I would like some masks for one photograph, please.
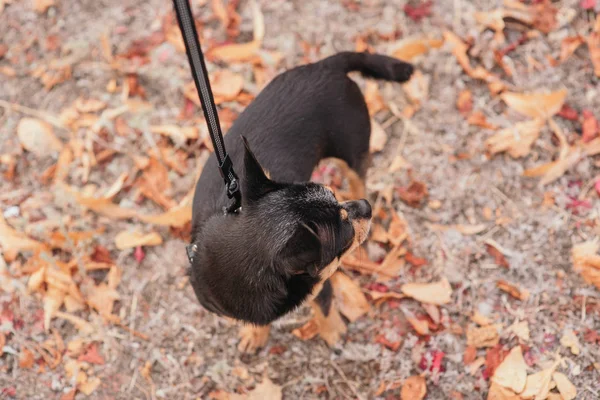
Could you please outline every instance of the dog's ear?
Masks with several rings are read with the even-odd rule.
[[[319,237],[315,230],[304,224],[301,224],[292,237],[288,241],[280,254],[280,260],[285,267],[286,271],[289,275],[294,275],[306,273],[315,278],[319,272],[319,267],[322,262],[322,245]]]
[[[243,136],[241,136],[245,148],[244,161],[245,176],[243,180],[242,194],[244,201],[249,202],[257,200],[267,193],[275,189],[275,183],[268,178],[264,170],[256,158],[249,146],[247,139]]]

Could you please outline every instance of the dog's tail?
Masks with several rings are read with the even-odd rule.
[[[414,70],[412,65],[395,58],[383,55],[357,52],[340,52],[321,61],[323,65],[329,68],[340,70],[346,73],[358,71],[365,77],[390,81],[403,82],[409,80]]]

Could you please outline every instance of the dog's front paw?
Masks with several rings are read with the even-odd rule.
[[[244,325],[240,330],[239,334],[240,338],[240,341],[238,345],[238,350],[243,353],[256,353],[260,348],[264,347],[268,339],[270,330],[270,326],[264,326]]]

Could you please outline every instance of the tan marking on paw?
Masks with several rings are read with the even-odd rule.
[[[270,325],[265,326],[245,325],[240,329],[239,335],[240,337],[240,341],[238,345],[238,351],[245,353],[256,353],[258,349],[264,347],[268,340],[270,329]]]
[[[341,209],[340,213],[342,220],[347,220],[348,218],[348,214],[347,210],[343,209]]]

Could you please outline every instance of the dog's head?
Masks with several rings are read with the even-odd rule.
[[[245,141],[244,170],[242,176],[242,209],[236,214],[212,216],[194,235],[195,251],[191,268],[190,280],[201,305],[215,313],[255,324],[267,324],[300,305],[328,278],[335,272],[343,255],[359,246],[367,237],[370,225],[371,207],[366,200],[338,202],[331,190],[322,185],[314,183],[284,183],[272,181],[261,166]]]

